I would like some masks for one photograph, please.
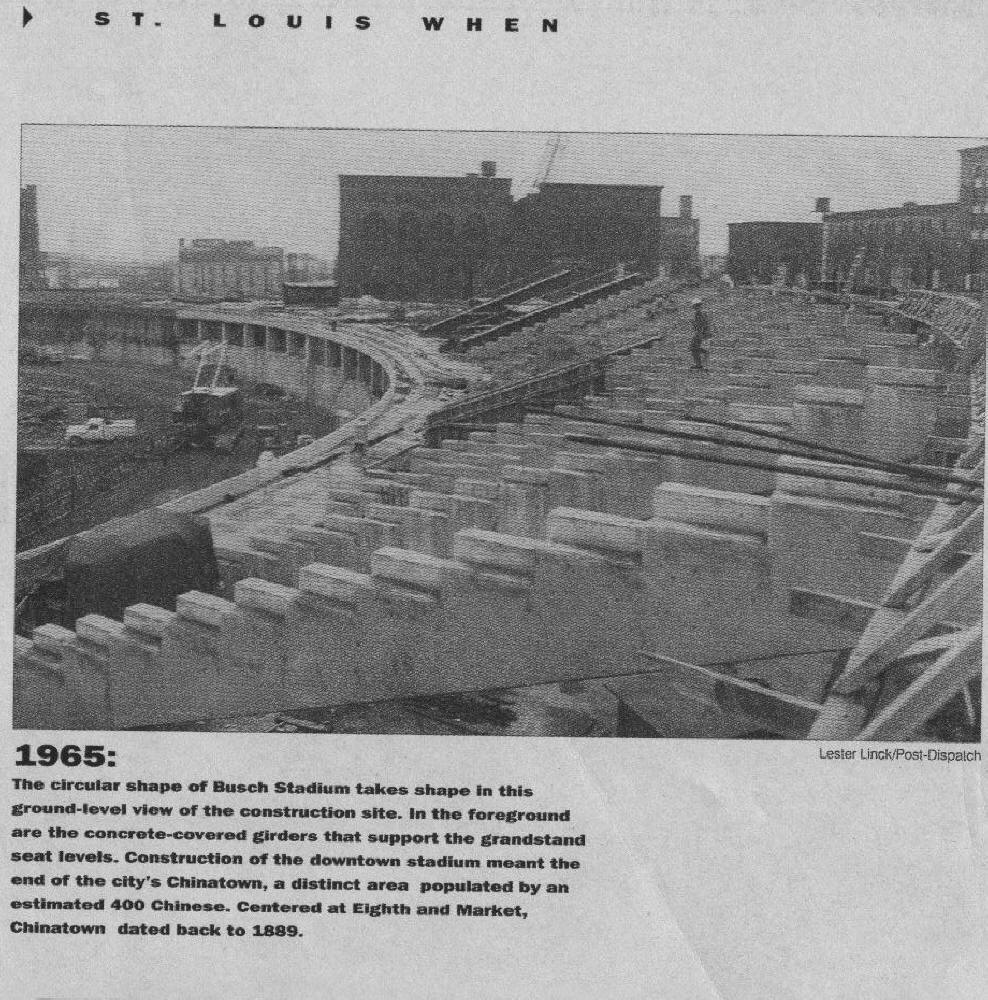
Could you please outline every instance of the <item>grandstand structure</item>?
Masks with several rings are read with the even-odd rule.
[[[218,593],[179,593],[173,608],[134,604],[118,620],[87,614],[71,629],[47,623],[15,639],[15,726],[36,728],[107,729],[200,723],[204,720],[505,689],[573,690],[613,713],[612,736],[970,741],[980,737],[985,311],[976,299],[923,291],[887,303],[774,288],[680,290],[659,279],[624,275],[591,296],[571,295],[520,316],[487,315],[467,314],[428,335],[367,327],[344,360],[329,327],[297,315],[285,334],[303,359],[282,382],[303,393],[307,358],[339,361],[335,378],[366,378],[373,402],[353,423],[278,462],[167,505],[208,521],[223,580]],[[207,317],[245,369],[278,342],[276,317]],[[709,373],[688,369],[689,298],[699,294],[716,330]],[[24,553],[18,568],[26,574],[39,554]],[[486,372],[491,385],[472,391],[469,382]]]

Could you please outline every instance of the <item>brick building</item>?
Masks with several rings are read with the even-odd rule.
[[[678,217],[661,219],[661,186],[542,182],[536,191],[514,202],[509,178],[497,178],[495,163],[484,161],[480,173],[459,177],[411,177],[344,175],[340,177],[340,240],[338,274],[343,296],[371,295],[391,300],[424,300],[463,299],[565,262],[600,271],[620,263],[656,270],[664,264],[673,275],[699,263],[699,221],[692,216],[692,198],[682,198]]]
[[[20,234],[19,257],[19,279],[20,287],[26,289],[38,289],[46,286],[45,275],[46,257],[41,250],[37,206],[37,190],[35,185],[27,185],[20,188]]]
[[[969,291],[984,291],[988,285],[988,215],[988,144],[961,150],[960,206],[967,232],[966,263],[964,288]]]
[[[190,241],[180,240],[176,278],[176,295],[181,298],[236,299],[266,299],[280,296],[285,273],[285,254],[283,249],[275,247],[258,247],[251,241],[231,241],[216,239],[195,239]]]
[[[496,177],[496,164],[485,160],[479,173],[461,177],[340,175],[340,236],[338,275],[342,295],[350,297],[366,294],[389,300],[435,300],[469,298],[480,283],[482,270],[500,237],[511,206],[510,179]]]
[[[665,270],[669,276],[674,278],[702,272],[699,249],[700,222],[693,214],[692,195],[682,195],[679,200],[679,214],[675,216],[662,216],[660,224],[659,268]]]
[[[620,262],[649,268],[659,266],[661,245],[661,186],[564,183],[542,183],[537,191],[520,200],[513,211],[511,231],[505,234],[505,253],[520,271],[533,272],[556,260],[577,260],[595,269],[604,269]]]
[[[315,255],[307,253],[287,253],[284,281],[299,282],[311,282],[328,280],[333,272],[329,262]]]
[[[902,292],[912,287],[961,291],[965,286],[970,242],[965,215],[959,203],[918,204],[910,202],[898,207],[846,212],[831,212],[824,215],[824,237],[823,262],[824,280],[845,285],[857,254],[863,250],[860,267],[854,277],[854,290],[875,293]]]
[[[729,224],[727,271],[736,283],[776,284],[814,283],[820,279],[822,228],[821,223],[752,221]]]

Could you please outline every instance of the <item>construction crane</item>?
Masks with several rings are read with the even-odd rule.
[[[859,274],[862,271],[866,254],[866,248],[862,246],[856,252],[849,269],[844,290],[844,294],[849,301],[856,285]]]
[[[547,180],[563,145],[563,133],[552,133],[548,137],[544,148],[537,162],[532,180],[521,187],[518,193],[519,198],[538,191]]]

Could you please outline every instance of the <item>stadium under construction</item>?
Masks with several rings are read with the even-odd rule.
[[[263,383],[336,412],[345,397],[354,415],[332,431],[223,480],[156,505],[154,515],[186,551],[209,552],[202,564],[176,558],[152,590],[126,572],[104,589],[101,606],[35,618],[15,638],[15,726],[43,729],[200,729],[973,742],[980,739],[985,365],[985,306],[979,295],[911,288],[879,300],[841,289],[752,285],[736,287],[640,262],[630,254],[608,261],[544,260],[479,297],[419,320],[394,314],[346,319],[346,307],[285,309],[262,304],[132,308],[107,316],[107,349],[149,365],[187,364],[180,345],[214,343],[246,384]],[[86,548],[86,533],[18,553],[17,599],[25,601]],[[114,522],[95,529],[102,547],[117,541],[122,566],[149,541],[130,525]],[[713,333],[708,364],[691,367],[689,344],[697,308]],[[452,277],[422,276],[429,288]]]

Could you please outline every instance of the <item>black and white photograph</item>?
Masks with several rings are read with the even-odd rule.
[[[13,726],[41,730],[165,730],[238,733],[980,742],[988,146],[984,138],[352,130],[34,124],[21,127],[15,620]]]
[[[94,4],[25,0],[0,12],[0,58],[7,86],[0,119],[0,550],[1,759],[0,997],[21,1000],[969,1000],[988,995],[988,775],[984,752],[984,457],[988,307],[988,7],[973,0],[568,0],[551,4],[364,2]]]

